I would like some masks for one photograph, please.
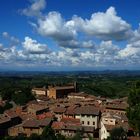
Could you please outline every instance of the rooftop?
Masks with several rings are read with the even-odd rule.
[[[43,110],[49,108],[47,106],[39,104],[31,104],[27,107],[33,109],[36,111],[38,111]]]
[[[100,112],[101,111],[97,108],[93,106],[84,106],[82,107],[77,107],[75,110],[75,114],[80,115],[80,114],[83,115],[81,114],[86,115],[94,115],[98,116]]]
[[[56,113],[64,113],[66,110],[66,108],[62,107],[58,107],[54,108],[53,112]]]
[[[41,120],[31,119],[25,120],[23,123],[23,127],[29,127],[33,128],[38,127],[44,127],[50,124],[51,120],[50,118],[46,118]]]

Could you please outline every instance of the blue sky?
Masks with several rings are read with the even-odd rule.
[[[139,8],[140,2],[137,0],[88,0],[84,1],[80,0],[1,0],[0,9],[0,15],[1,19],[0,24],[0,70],[39,70],[43,71],[74,70],[93,70],[116,69],[132,69],[130,70],[140,69],[140,30],[139,26],[140,20],[140,10]]]

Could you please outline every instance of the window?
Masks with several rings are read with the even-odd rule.
[[[82,124],[84,124],[84,121],[82,121]]]
[[[90,125],[90,122],[88,120],[87,125]]]
[[[95,125],[95,122],[93,122],[93,125]]]

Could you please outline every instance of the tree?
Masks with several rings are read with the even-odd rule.
[[[129,107],[127,109],[127,115],[129,122],[130,126],[135,129],[135,130],[139,135],[140,133],[140,118],[139,120],[140,116],[140,101],[139,103],[140,99],[140,82],[136,82],[134,85],[133,89],[131,89],[131,90],[128,97],[128,101]]]
[[[57,140],[57,136],[56,138],[54,130],[51,128],[51,125],[49,125],[45,127],[43,131],[41,136],[41,140],[47,140],[45,139],[50,140]]]
[[[60,134],[57,134],[56,136],[57,140],[67,140],[66,137]]]
[[[111,133],[110,131],[110,138],[109,136],[107,140],[127,140],[127,135],[123,128],[122,127],[119,127],[117,128],[112,129]]]
[[[27,140],[40,140],[40,136],[36,134],[32,134]]]

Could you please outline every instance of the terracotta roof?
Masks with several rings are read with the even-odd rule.
[[[80,115],[80,114],[83,115],[94,115],[98,116],[100,112],[101,111],[97,108],[93,106],[82,106],[84,107],[79,107],[75,109],[75,114]]]
[[[129,106],[128,105],[127,103],[108,103],[105,105],[106,109],[112,109],[123,110],[127,110],[125,109]]]
[[[29,119],[23,122],[23,127],[28,127],[33,128],[37,127],[35,128],[39,127],[43,127],[46,126],[50,124],[51,120],[50,118],[46,118],[46,119],[39,120],[33,119]]]
[[[51,118],[45,118],[47,119],[39,120],[39,126],[45,127],[45,126],[49,125],[52,120]]]
[[[7,123],[5,122],[10,122],[11,121],[10,117],[6,116],[8,115],[2,114],[0,116],[0,124]]]
[[[64,123],[62,122],[54,122],[53,121],[52,128],[56,130],[60,130],[64,125]]]
[[[62,122],[69,124],[79,124],[80,126],[80,119],[70,118],[62,118],[61,121]]]
[[[31,127],[32,128],[39,127],[39,123],[38,120],[33,119],[35,120],[28,119],[30,120],[25,120],[27,121],[23,122],[23,127]]]
[[[3,113],[5,114],[11,118],[19,117],[18,116],[18,114],[17,116],[16,111],[12,110],[7,110]]]
[[[48,113],[42,113],[44,114],[37,115],[37,119],[52,118],[53,118],[53,114],[50,112],[46,112]]]
[[[31,108],[35,110],[36,111],[38,111],[43,110],[49,108],[44,105],[36,104],[32,104],[27,107],[30,108]]]
[[[77,105],[73,105],[73,106],[68,107],[65,114],[70,115],[71,115],[75,114],[75,110],[78,106]]]
[[[66,110],[66,108],[62,107],[57,107],[52,111],[55,113],[64,113]]]

